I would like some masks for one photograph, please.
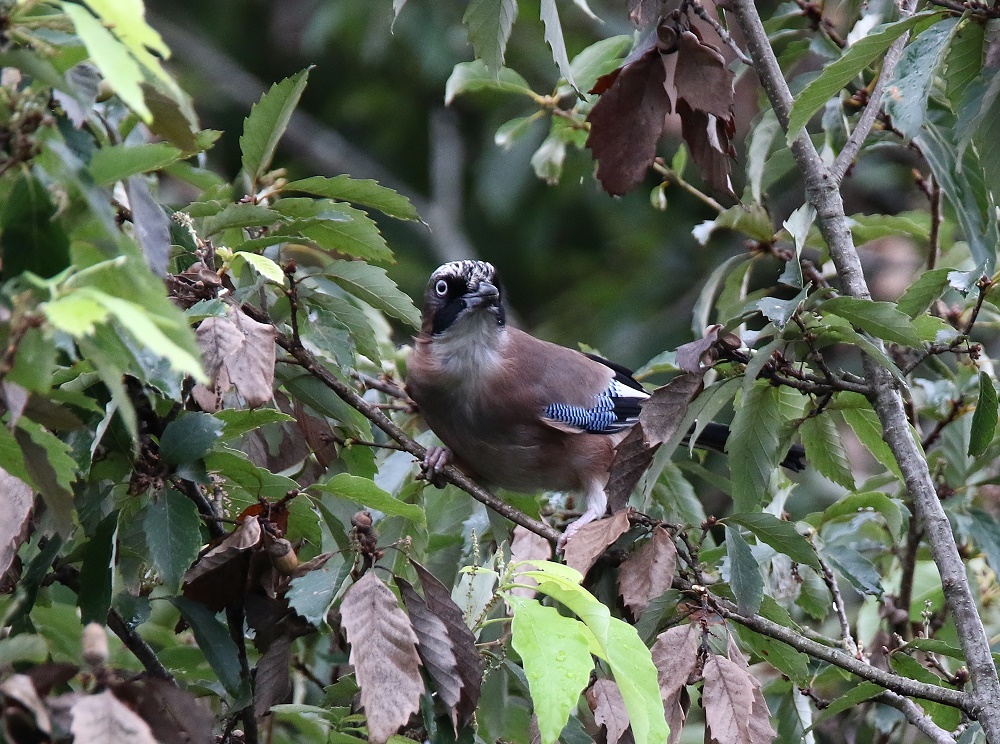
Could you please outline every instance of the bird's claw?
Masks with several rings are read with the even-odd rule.
[[[421,468],[421,477],[428,482],[438,488],[442,488],[446,485],[443,476],[443,471],[451,463],[451,452],[447,447],[439,446],[432,446],[427,449]]]

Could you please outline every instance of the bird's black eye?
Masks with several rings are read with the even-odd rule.
[[[435,286],[435,291],[438,296],[443,296],[447,295],[448,291],[448,283],[443,280],[438,280]]]

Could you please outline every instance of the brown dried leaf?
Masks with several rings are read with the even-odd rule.
[[[686,624],[673,627],[659,634],[651,649],[652,660],[657,669],[658,679],[662,698],[667,701],[676,696],[686,684],[697,663],[697,655],[701,640],[701,630],[698,624]]]
[[[261,542],[261,528],[257,516],[251,516],[246,518],[217,545],[206,552],[184,575],[182,590],[184,596],[199,602],[216,612],[238,601],[245,594],[251,563],[252,552]]]
[[[33,716],[36,728],[46,734],[52,733],[52,724],[49,712],[31,678],[24,674],[14,674],[6,679],[0,686],[0,692],[6,698],[14,700]]]
[[[733,187],[730,177],[731,163],[736,154],[731,142],[735,132],[735,119],[719,119],[713,115],[692,109],[685,99],[680,99],[677,103],[677,112],[681,119],[682,129],[682,136],[687,144],[693,161],[699,166],[703,180],[715,190],[735,198]]]
[[[71,709],[72,719],[71,729],[74,744],[107,744],[111,742],[118,744],[157,744],[149,725],[138,715],[117,699],[109,689],[97,694],[85,695],[78,699]]]
[[[585,576],[600,555],[622,535],[630,529],[629,517],[633,510],[625,508],[609,517],[592,522],[577,530],[566,543],[565,552],[565,563]]]
[[[457,707],[461,698],[463,683],[458,671],[458,664],[444,621],[428,609],[423,599],[407,581],[397,577],[396,582],[418,640],[418,650],[425,667],[434,681],[439,699],[447,708],[456,736],[458,729]]]
[[[457,710],[458,726],[463,727],[471,721],[480,697],[483,673],[482,658],[476,646],[476,638],[466,623],[461,609],[453,600],[449,589],[423,566],[411,559],[411,563],[416,570],[424,592],[424,596],[428,609],[444,622],[457,663],[457,669],[462,681],[461,695]]]
[[[617,447],[612,465],[609,469],[609,479],[605,489],[608,499],[608,506],[612,513],[616,513],[626,506],[633,490],[652,462],[656,451],[660,445],[651,443],[647,437],[641,423],[634,425],[625,438]]]
[[[635,188],[643,179],[655,156],[657,143],[663,132],[665,119],[671,110],[670,100],[664,86],[666,73],[661,53],[654,47],[623,67],[593,107],[587,118],[591,127],[586,144],[598,162],[597,177],[606,191],[613,195],[621,195]],[[595,89],[603,87],[604,81],[599,81]]]
[[[341,621],[351,648],[349,661],[354,667],[366,716],[370,743],[383,744],[419,710],[419,703],[424,687],[419,668],[420,661],[416,648],[417,638],[408,618],[399,607],[393,594],[373,571],[369,571],[348,589],[341,604]]]
[[[256,665],[256,673],[254,677],[254,713],[258,718],[268,714],[273,705],[283,702],[291,692],[291,681],[289,670],[291,659],[291,638],[283,635],[272,642]]]
[[[678,38],[678,49],[674,80],[678,98],[686,101],[692,109],[713,115],[720,119],[726,120],[733,116],[734,95],[733,90],[734,74],[727,68],[725,59],[716,47],[703,43],[695,33],[683,31]]]
[[[703,673],[705,678],[702,696],[702,703],[705,710],[706,724],[713,740],[721,744],[750,744],[754,742],[750,726],[757,682],[749,672],[727,658],[712,654],[706,660]]]
[[[111,686],[114,694],[145,720],[150,727],[159,744],[206,744],[212,741],[212,717],[191,693],[166,680],[150,677],[140,677]]]
[[[666,717],[670,732],[667,744],[676,744],[680,741],[690,704],[690,697],[686,688],[682,687],[674,696],[669,699],[664,701]]]
[[[0,386],[0,391],[2,391],[3,401],[9,413],[7,423],[8,427],[12,428],[16,426],[18,421],[24,412],[29,400],[30,395],[28,390],[18,384],[4,380]]]
[[[628,0],[629,18],[636,27],[641,28],[649,25],[658,18],[663,4],[662,0]]]
[[[188,584],[234,559],[239,554],[257,547],[261,542],[262,530],[257,516],[249,516],[244,519],[218,544],[207,551],[189,568],[184,577],[184,583]]]
[[[770,723],[770,713],[758,679],[752,677],[754,688],[754,701],[749,720],[750,744],[771,744],[776,734]],[[735,664],[750,674],[748,661],[746,657],[736,644],[734,637],[730,633],[727,643],[727,657]]]
[[[322,553],[307,561],[301,563],[297,565],[291,576],[296,577],[302,576],[314,570],[321,569],[329,560],[334,554],[330,552]]]
[[[713,365],[718,355],[711,352],[718,340],[722,326],[718,324],[707,327],[703,338],[683,344],[677,348],[675,358],[678,368],[687,373],[697,375],[703,375],[705,370]]]
[[[619,591],[625,604],[636,618],[640,615],[652,599],[658,597],[670,588],[675,574],[676,564],[676,549],[668,531],[658,524],[653,530],[652,538],[620,565],[618,579]]]
[[[622,695],[616,683],[612,679],[598,678],[586,692],[586,697],[596,723],[605,728],[607,744],[617,744],[630,724]]]
[[[6,572],[27,536],[28,523],[32,508],[34,492],[32,488],[0,467],[0,511],[3,515],[3,519],[0,523],[0,575]]]
[[[552,556],[552,547],[548,540],[518,524],[514,529],[510,547],[512,564],[530,560],[550,560]],[[533,598],[537,593],[534,589],[518,587],[511,590],[512,595]],[[514,583],[537,586],[537,581],[530,577],[519,576],[520,572],[515,575]],[[526,570],[531,570],[529,566]]]
[[[651,444],[659,445],[673,436],[684,419],[691,401],[703,390],[702,373],[680,375],[665,385],[653,391],[649,399],[643,402],[640,420],[647,437]]]
[[[192,394],[204,410],[217,411],[223,394],[233,385],[249,407],[254,408],[271,400],[273,393],[276,330],[270,325],[256,322],[236,307],[228,307],[228,318],[206,318],[195,333],[202,352],[202,360],[210,381],[208,386],[197,385]]]

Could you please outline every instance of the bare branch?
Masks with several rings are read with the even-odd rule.
[[[835,575],[826,561],[817,553],[817,557],[820,563],[823,578],[832,596],[834,608],[841,628],[842,640],[846,649],[855,658],[862,659],[858,646],[853,636],[843,600]]]
[[[903,713],[909,723],[913,725],[937,744],[955,744],[955,738],[949,733],[935,724],[927,714],[913,701],[890,691],[887,691],[873,699],[898,710]]]

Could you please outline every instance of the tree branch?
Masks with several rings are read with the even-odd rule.
[[[949,733],[935,724],[927,714],[913,701],[890,691],[886,691],[873,699],[901,711],[909,722],[937,744],[955,744],[955,738]]]
[[[863,358],[865,372],[874,389],[873,405],[879,417],[885,440],[899,465],[910,498],[927,535],[932,556],[939,570],[946,601],[955,621],[960,642],[969,667],[973,691],[968,712],[980,722],[989,741],[1000,743],[1000,712],[995,704],[1000,698],[1000,684],[990,647],[949,521],[937,496],[925,458],[907,420],[902,397],[890,373],[867,355]],[[871,299],[844,209],[837,179],[824,164],[804,129],[791,144],[792,153],[805,178],[807,199],[817,210],[818,224],[846,293],[857,298]],[[779,121],[786,131],[792,98],[754,3],[750,0],[733,0],[733,7],[761,81]],[[884,345],[873,338],[879,348]]]
[[[155,652],[137,632],[126,624],[120,614],[112,608],[108,613],[107,625],[139,661],[150,675],[171,682],[175,682],[173,675],[166,669],[157,657]]]

